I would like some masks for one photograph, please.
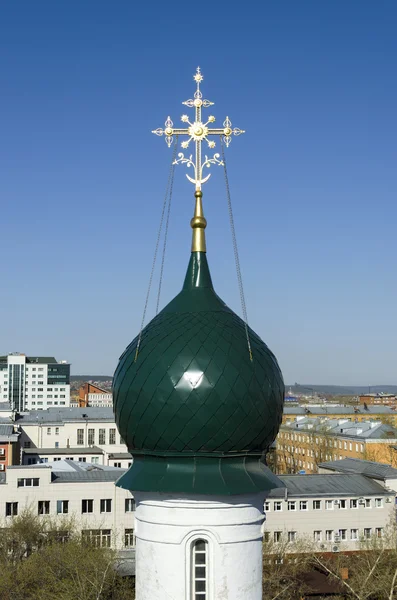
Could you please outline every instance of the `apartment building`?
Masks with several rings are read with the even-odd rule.
[[[118,468],[128,469],[132,463],[132,458],[131,454],[127,452],[113,453],[108,453],[104,450],[95,446],[90,447],[62,448],[26,448],[22,449],[22,453],[21,464],[28,465],[43,463],[49,463],[64,460],[73,460],[79,462],[87,462],[93,464],[112,466]]]
[[[264,540],[274,542],[276,550],[278,544],[283,545],[301,540],[307,543],[312,550],[322,552],[358,551],[364,539],[385,537],[390,520],[395,518],[395,492],[384,487],[380,483],[362,475],[354,474],[316,474],[312,475],[285,475],[279,476],[286,488],[278,488],[271,491],[265,503],[266,520],[264,530]]]
[[[356,423],[364,421],[380,421],[397,427],[397,414],[396,410],[386,405],[365,405],[330,406],[326,404],[322,405],[293,406],[285,405],[284,407],[282,423],[295,421],[298,417],[319,418],[346,419]]]
[[[360,404],[367,405],[367,406],[372,405],[387,405],[397,407],[397,398],[396,394],[378,393],[369,393],[364,395],[359,396],[359,400]]]
[[[79,393],[78,402],[80,407],[113,407],[113,396],[111,391],[102,388],[89,382],[85,382],[79,389]]]
[[[135,525],[134,513],[135,509],[135,501],[130,492],[115,486],[115,481],[126,471],[111,467],[67,460],[63,460],[49,464],[9,466],[7,473],[0,474],[0,514],[5,528],[10,520],[27,509],[42,518],[48,517],[60,522],[66,517],[72,519],[75,527],[81,535],[91,539],[99,545],[111,547],[120,550],[133,549],[135,545],[134,529]]]
[[[354,458],[365,459],[397,466],[397,430],[393,427],[382,423],[378,421],[354,423],[347,419],[338,419],[297,417],[295,421],[286,421],[281,427],[276,440],[276,450],[275,469],[277,473],[298,473],[302,471],[306,473],[314,473],[318,471],[318,464],[323,462],[341,460],[345,458]]]
[[[8,466],[19,463],[19,439],[20,433],[17,427],[10,423],[4,422],[0,422],[0,473],[6,470]]]
[[[70,403],[70,365],[65,361],[58,362],[54,357],[31,357],[18,353],[14,353],[0,357],[0,399],[2,403],[8,402],[13,411],[18,412],[33,409],[42,410],[53,406],[68,407]]]

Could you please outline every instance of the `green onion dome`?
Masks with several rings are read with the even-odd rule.
[[[277,480],[263,463],[263,456],[276,437],[281,422],[284,398],[284,385],[281,372],[275,357],[258,335],[248,327],[248,333],[252,351],[251,361],[244,321],[229,308],[214,292],[205,252],[192,252],[182,291],[143,329],[137,354],[138,337],[131,342],[121,357],[113,381],[115,419],[119,431],[135,460],[129,470],[117,484],[132,491],[192,492],[207,494],[235,494],[269,489],[277,486]]]

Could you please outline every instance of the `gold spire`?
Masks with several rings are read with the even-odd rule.
[[[190,224],[193,230],[192,235],[192,245],[191,252],[206,252],[205,230],[207,223],[203,213],[202,198],[202,194],[201,190],[195,190],[195,197],[196,199],[194,216],[191,220]]]

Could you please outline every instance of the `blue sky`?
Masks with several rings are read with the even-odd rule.
[[[396,182],[397,136],[397,4],[391,0],[351,0],[347,2],[304,0],[203,4],[96,0],[83,2],[17,0],[0,4],[0,169],[2,284],[1,353],[19,351],[71,360],[73,373],[112,374],[122,351],[139,329],[171,154],[163,140],[150,134],[170,114],[176,124],[187,109],[180,104],[194,93],[193,75],[198,64],[203,71],[203,95],[216,103],[212,110],[219,124],[226,115],[247,134],[232,141],[227,157],[249,322],[277,355],[286,382],[372,385],[397,383]],[[240,311],[222,169],[213,167],[211,180],[204,189],[208,254],[216,291],[234,310]],[[192,185],[187,182],[184,167],[177,166],[162,305],[180,290],[190,251],[190,220],[193,209]],[[154,293],[148,316],[153,316]]]

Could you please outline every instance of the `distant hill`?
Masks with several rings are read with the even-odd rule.
[[[71,381],[107,381],[112,380],[113,377],[109,375],[110,376],[102,375],[71,375],[71,378],[70,376]]]
[[[363,395],[369,392],[374,393],[381,393],[379,392],[397,394],[397,385],[376,385],[368,387],[369,386],[349,386],[327,385],[321,385],[299,384],[295,383],[294,385],[286,385],[287,390],[291,389],[293,393],[309,393],[313,390],[319,394],[333,395],[338,396],[348,396]]]

